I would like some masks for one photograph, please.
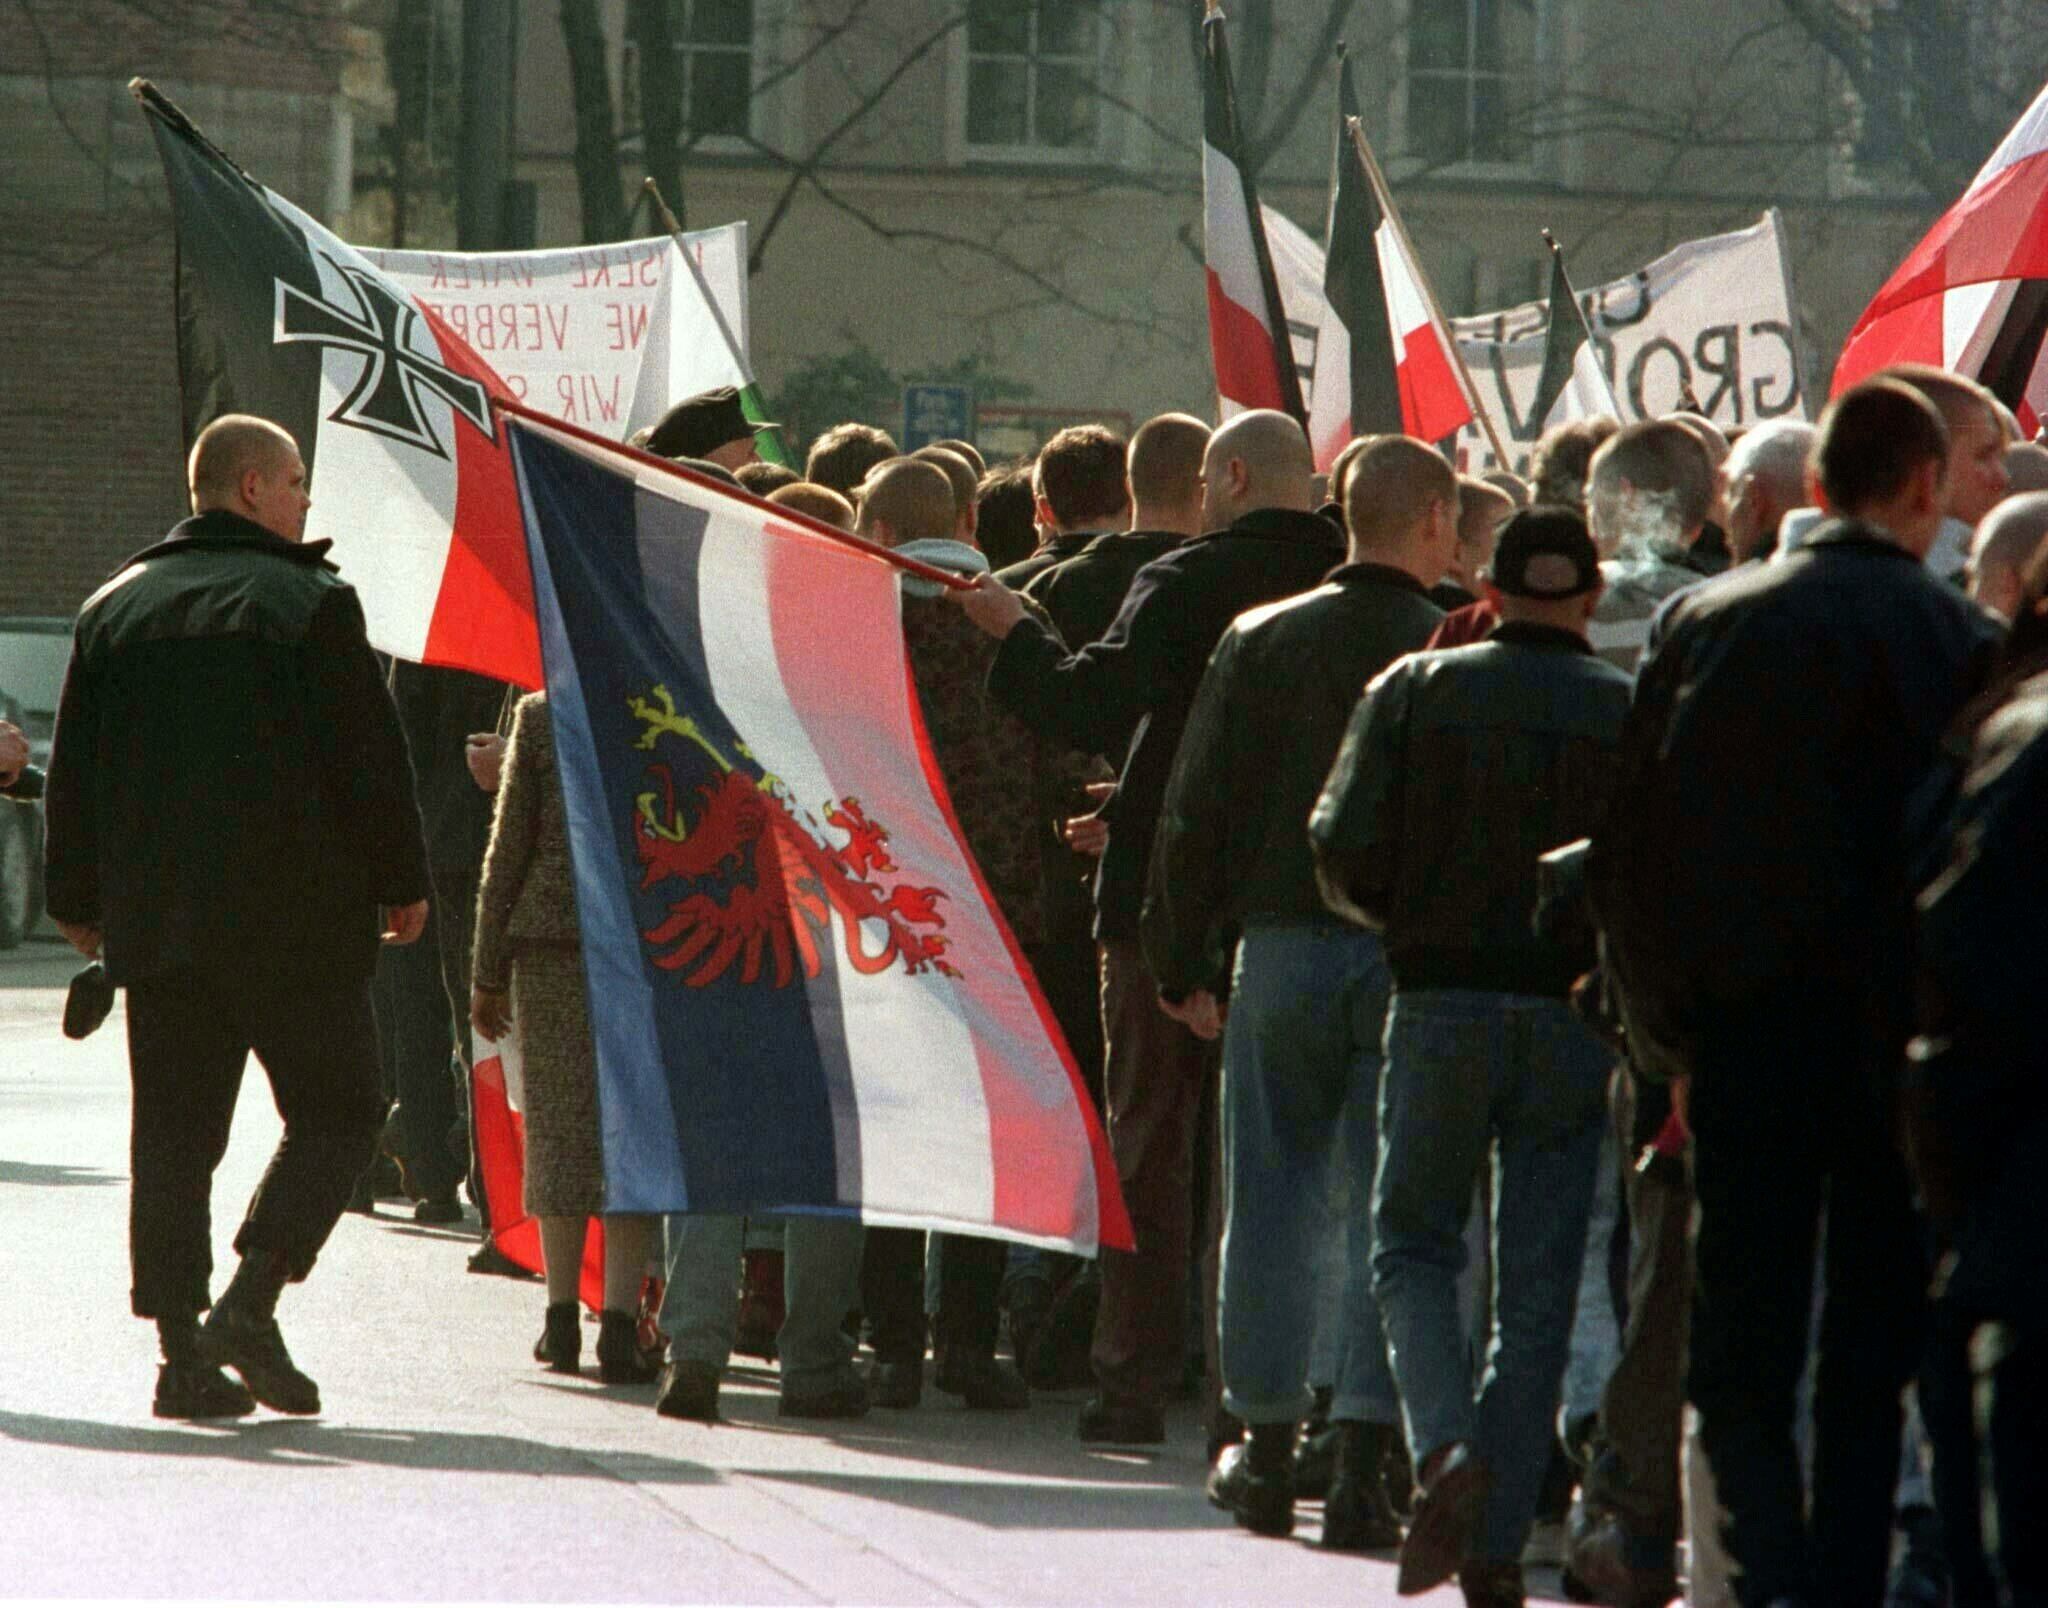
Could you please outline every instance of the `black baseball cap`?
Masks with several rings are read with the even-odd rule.
[[[1598,553],[1582,514],[1563,505],[1537,505],[1516,512],[1501,526],[1489,574],[1492,583],[1505,595],[1544,600],[1581,596],[1602,584]]]
[[[671,458],[701,458],[732,442],[750,438],[755,430],[764,426],[747,420],[737,387],[723,387],[692,396],[673,405],[650,431],[644,447],[653,454]]]

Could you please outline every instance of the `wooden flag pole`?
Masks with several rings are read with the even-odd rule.
[[[745,392],[754,393],[758,404],[758,387],[754,375],[742,355],[736,339],[701,270],[684,241],[681,222],[667,204],[654,178],[648,175],[643,181],[642,190],[675,243],[685,266],[691,273],[726,346],[733,363],[743,380]],[[788,464],[791,455],[778,426],[764,425],[761,430],[770,440],[781,462]]]
[[[1395,205],[1383,173],[1366,138],[1360,117],[1346,118],[1347,129],[1383,213],[1395,231],[1403,249],[1418,278],[1433,330],[1450,356],[1473,413],[1486,436],[1499,468],[1511,471],[1512,461],[1494,422],[1483,403],[1458,344],[1445,319],[1426,270]]]

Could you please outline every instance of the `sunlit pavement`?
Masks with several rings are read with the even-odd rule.
[[[1201,1497],[1202,1431],[1191,1407],[1176,1413],[1169,1448],[1155,1457],[1087,1452],[1072,1437],[1080,1393],[1040,1398],[1025,1414],[974,1414],[930,1390],[917,1411],[872,1414],[824,1435],[777,1420],[772,1369],[743,1367],[727,1380],[719,1428],[657,1418],[651,1388],[607,1389],[594,1379],[594,1327],[586,1329],[586,1378],[551,1376],[530,1360],[544,1302],[539,1285],[464,1272],[474,1233],[418,1227],[388,1203],[377,1218],[345,1217],[309,1284],[288,1291],[279,1314],[297,1360],[321,1383],[327,1414],[307,1421],[260,1413],[229,1427],[167,1424],[150,1417],[155,1336],[127,1312],[126,1068],[121,1014],[83,1045],[66,1042],[57,1027],[72,961],[55,945],[37,943],[0,957],[0,1279],[10,1313],[0,1328],[0,1597],[947,1603],[1394,1603],[1391,1561],[1321,1555],[1311,1508],[1294,1542],[1259,1540],[1232,1529]],[[252,1067],[216,1193],[217,1289],[230,1262],[229,1238],[279,1127],[260,1073]],[[1420,1601],[1457,1603],[1454,1587]]]

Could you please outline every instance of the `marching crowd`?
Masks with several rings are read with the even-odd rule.
[[[1637,1608],[1677,1598],[1684,1536],[1695,1603],[2048,1603],[2048,1337],[2038,1265],[2048,1144],[2036,986],[2047,944],[2048,459],[1986,390],[1947,373],[1904,368],[1846,391],[1819,420],[1724,432],[1698,415],[1560,425],[1517,474],[1460,475],[1436,448],[1401,435],[1355,439],[1321,476],[1300,426],[1278,412],[1060,430],[1029,464],[989,468],[966,442],[902,453],[882,431],[846,423],[817,439],[801,472],[762,462],[735,394],[689,398],[635,444],[972,582],[904,582],[904,640],[935,757],[969,844],[1099,1103],[1137,1246],[1096,1260],[836,1219],[605,1216],[600,1103],[547,696],[374,658],[352,592],[303,535],[306,471],[284,431],[242,415],[209,426],[191,454],[194,517],[119,573],[82,611],[47,778],[49,912],[126,991],[134,1084],[134,1310],[160,1328],[160,1415],[319,1410],[273,1316],[346,1209],[374,1203],[394,1156],[420,1221],[458,1223],[471,1160],[462,1082],[479,1040],[519,1035],[524,1064],[524,1209],[539,1219],[547,1294],[537,1362],[578,1371],[586,1224],[605,1225],[600,1377],[651,1386],[659,1414],[712,1423],[735,1348],[774,1355],[785,1417],[828,1420],[917,1407],[927,1384],[980,1410],[1020,1409],[1034,1387],[1094,1386],[1076,1428],[1089,1445],[1157,1445],[1176,1396],[1205,1396],[1212,1500],[1253,1533],[1287,1536],[1315,1501],[1322,1547],[1397,1553],[1404,1594],[1455,1580],[1473,1608],[1523,1603],[1525,1564],[1560,1564],[1574,1596]],[[214,1302],[206,1200],[250,1049],[276,1088],[286,1134],[235,1241],[241,1265]],[[0,782],[22,794],[46,785],[0,729]]]

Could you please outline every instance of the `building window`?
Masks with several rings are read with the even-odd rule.
[[[1096,88],[1106,29],[1100,0],[972,0],[968,11],[966,137],[970,148],[1087,153],[1097,148],[1100,105]]]
[[[681,61],[684,132],[696,136],[747,136],[751,131],[751,106],[754,71],[754,0],[672,0],[674,36]]]
[[[1856,103],[1853,160],[1858,170],[1869,173],[1902,167],[1907,159],[1906,122],[1913,114],[1915,75],[1913,41],[1901,10],[1895,6],[1873,7],[1868,19],[1868,41],[1873,81],[1892,86],[1898,98],[1895,110]]]
[[[1456,164],[1523,165],[1529,157],[1526,92],[1534,71],[1537,45],[1536,0],[1411,0],[1407,37],[1406,87],[1408,151],[1434,165]]]

